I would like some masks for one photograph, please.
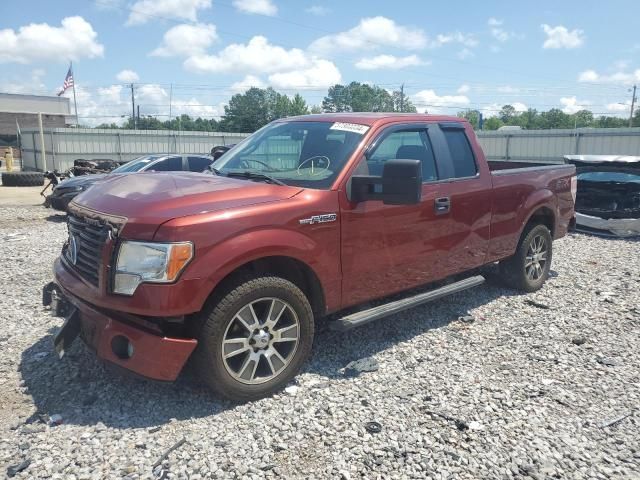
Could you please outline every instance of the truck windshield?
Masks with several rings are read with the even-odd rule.
[[[321,189],[329,188],[361,140],[368,127],[364,125],[328,122],[275,122],[259,130],[225,154],[213,164],[214,171],[222,175],[229,174],[234,175],[245,172],[252,172],[267,175],[287,185]]]

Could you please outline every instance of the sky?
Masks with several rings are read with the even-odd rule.
[[[162,120],[181,114],[219,119],[230,97],[252,86],[271,87],[289,95],[300,93],[310,105],[320,105],[330,85],[355,81],[375,84],[389,90],[403,89],[421,112],[453,114],[466,109],[478,109],[486,116],[495,116],[504,104],[512,104],[518,110],[559,108],[569,114],[585,108],[597,114],[628,116],[631,99],[630,86],[640,82],[640,24],[636,0],[515,2],[497,1],[438,2],[422,0],[326,0],[20,0],[3,0],[0,6],[0,92],[56,95],[73,60],[80,123],[93,126],[105,122],[122,122],[131,111],[131,82],[141,115],[153,115]],[[63,95],[73,98],[71,89]]]

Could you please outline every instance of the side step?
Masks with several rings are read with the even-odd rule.
[[[330,323],[330,329],[338,331],[346,331],[387,316],[392,315],[413,307],[442,298],[446,296],[472,288],[481,285],[485,280],[484,276],[478,275],[426,292],[361,311],[345,316]]]

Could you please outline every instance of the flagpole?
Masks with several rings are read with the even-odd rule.
[[[76,93],[75,85],[76,83],[76,79],[74,71],[73,72],[72,62],[70,62],[70,68],[72,73],[73,81],[73,89],[74,105],[76,121],[76,127],[79,127],[79,122],[77,106]]]

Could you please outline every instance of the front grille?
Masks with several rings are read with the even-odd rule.
[[[103,250],[105,243],[109,236],[109,227],[106,226],[93,220],[88,220],[82,217],[68,214],[68,221],[69,241],[65,248],[64,254],[73,269],[74,269],[84,278],[91,282],[93,285],[98,286],[99,278],[99,274]],[[74,250],[73,243],[75,243],[75,253]]]

